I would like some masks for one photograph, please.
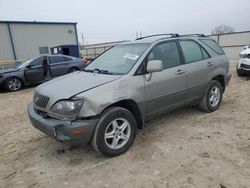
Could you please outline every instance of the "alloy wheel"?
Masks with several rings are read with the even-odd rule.
[[[20,80],[16,78],[12,78],[14,79],[9,80],[8,84],[8,88],[13,91],[19,90],[21,88],[22,84]]]
[[[119,149],[123,147],[128,141],[130,137],[131,133],[131,126],[127,120],[123,118],[119,118],[114,120],[107,126],[107,127],[104,134],[104,137],[106,145],[111,149]]]
[[[221,95],[220,89],[216,86],[215,86],[211,89],[209,97],[209,102],[212,107],[216,107],[219,103]]]

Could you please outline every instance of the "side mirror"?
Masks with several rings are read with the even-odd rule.
[[[30,64],[25,67],[27,70],[31,68],[31,65]]]
[[[148,73],[159,72],[163,70],[163,64],[161,60],[151,60],[149,61],[148,61],[146,70],[147,70]]]

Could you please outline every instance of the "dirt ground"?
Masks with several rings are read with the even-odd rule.
[[[92,187],[148,187],[187,188],[191,187],[202,188],[250,188],[250,79],[237,77],[235,71],[235,65],[232,64],[231,71],[233,75],[230,85],[225,92],[223,102],[219,110],[211,114],[204,113],[192,107],[183,108],[161,116],[147,123],[145,129],[139,132],[133,145],[127,153],[114,158],[106,158],[98,154],[89,146],[82,148],[70,148],[44,135],[33,127],[28,120],[26,109],[28,104],[32,99],[34,87],[29,88],[13,93],[0,92],[0,187],[6,188],[11,187]]]

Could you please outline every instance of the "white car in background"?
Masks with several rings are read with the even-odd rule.
[[[250,49],[249,47],[240,52],[240,59],[237,66],[237,72],[238,76],[241,76],[250,75]]]

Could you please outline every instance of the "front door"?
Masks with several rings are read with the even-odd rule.
[[[33,60],[28,67],[27,66],[24,72],[25,78],[27,82],[31,84],[36,83],[38,83],[44,81],[45,77],[44,68],[45,61],[48,61],[46,56],[42,56]]]
[[[158,114],[175,108],[181,105],[185,102],[186,98],[186,68],[182,61],[180,57],[179,49],[177,45],[176,41],[169,41],[160,43],[153,47],[151,51],[147,57],[146,61],[153,60],[161,60],[163,63],[163,71],[159,72],[152,73],[151,78],[145,81],[145,90],[146,110],[146,114],[147,118]]]

